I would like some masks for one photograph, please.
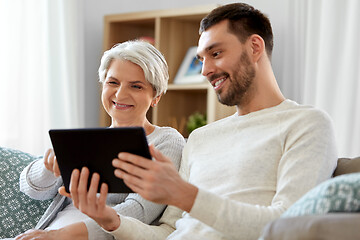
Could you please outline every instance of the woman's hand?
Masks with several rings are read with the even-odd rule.
[[[46,168],[47,169],[53,173],[55,177],[59,177],[60,176],[60,172],[56,158],[55,154],[53,149],[47,149],[47,150],[44,155],[44,164]]]
[[[70,239],[83,240],[87,240],[88,238],[88,234],[86,225],[82,222],[78,222],[64,227],[56,230],[39,230],[33,229],[29,230],[22,234],[18,235],[15,239],[16,240],[66,240]]]
[[[46,230],[38,230],[32,229],[15,237],[15,240],[59,240],[64,239],[66,238],[61,238],[57,235],[57,231],[55,230],[48,231]]]
[[[97,192],[99,184],[100,178],[99,174],[95,173],[92,176],[90,186],[87,190],[87,186],[89,175],[89,171],[87,167],[83,167],[81,172],[77,169],[73,170],[71,177],[69,191],[70,189],[70,193],[65,192],[65,187],[61,187],[59,190],[59,194],[72,198],[74,206],[94,220],[103,228],[108,231],[112,231],[116,229],[120,226],[120,219],[118,215],[114,209],[106,205],[107,194],[108,192],[108,188],[107,184],[103,183],[100,189],[100,194],[101,195],[97,196]]]
[[[149,148],[151,154],[156,161],[150,161],[140,156],[128,153],[119,153],[118,158],[113,160],[113,166],[117,168],[115,171],[116,176],[123,179],[126,185],[146,199],[157,203],[164,204],[173,205],[185,211],[189,212],[191,209],[197,195],[198,189],[181,178],[171,160],[164,156],[161,152],[157,150],[151,145]]]

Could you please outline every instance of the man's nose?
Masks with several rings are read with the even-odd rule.
[[[203,59],[202,65],[202,69],[201,74],[206,77],[209,77],[212,73],[216,72],[214,70],[214,64],[209,60]]]

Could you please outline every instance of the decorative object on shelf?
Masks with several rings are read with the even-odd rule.
[[[205,82],[206,78],[205,77],[201,75],[202,66],[202,62],[197,59],[196,54],[197,47],[195,46],[189,48],[181,65],[178,71],[174,80],[174,84],[183,84],[200,83]]]
[[[195,112],[195,113],[189,116],[187,123],[187,130],[189,134],[194,130],[197,128],[198,128],[207,124],[206,115],[204,114],[198,113],[200,112]]]
[[[138,40],[144,41],[149,43],[153,45],[154,47],[155,45],[155,39],[153,37],[147,36],[141,36],[143,37],[139,37]]]

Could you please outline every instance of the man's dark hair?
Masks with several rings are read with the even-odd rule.
[[[216,8],[210,12],[207,16],[203,18],[200,24],[199,34],[205,31],[212,26],[224,20],[229,20],[228,26],[229,32],[230,32],[237,36],[240,42],[243,43],[253,34],[257,34],[262,37],[265,43],[266,52],[271,60],[271,56],[273,47],[273,37],[272,28],[269,19],[262,13],[260,11],[249,5],[244,3],[233,3]]]

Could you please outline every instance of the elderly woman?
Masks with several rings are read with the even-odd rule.
[[[142,126],[145,130],[149,144],[153,145],[172,160],[177,167],[179,167],[182,151],[185,141],[181,134],[172,128],[155,126],[146,118],[146,114],[150,107],[155,107],[167,89],[168,73],[167,64],[162,54],[149,43],[141,41],[129,41],[116,45],[104,53],[99,69],[99,78],[102,85],[102,93],[101,98],[103,106],[111,118],[111,127]],[[54,200],[38,223],[36,228],[46,230],[32,230],[20,235],[15,239],[113,239],[111,235],[104,232],[96,222],[78,210],[70,198],[63,195],[71,196],[62,190],[62,195],[58,194],[58,190],[63,184],[53,150],[51,149],[46,152],[44,159],[33,162],[24,169],[20,177],[21,191],[33,198],[41,200],[52,199]],[[165,206],[149,202],[137,194],[107,194],[106,202],[114,212],[136,218],[148,224],[152,223],[164,210]],[[84,168],[81,174],[89,174],[88,169]],[[100,177],[95,173],[93,177]]]

